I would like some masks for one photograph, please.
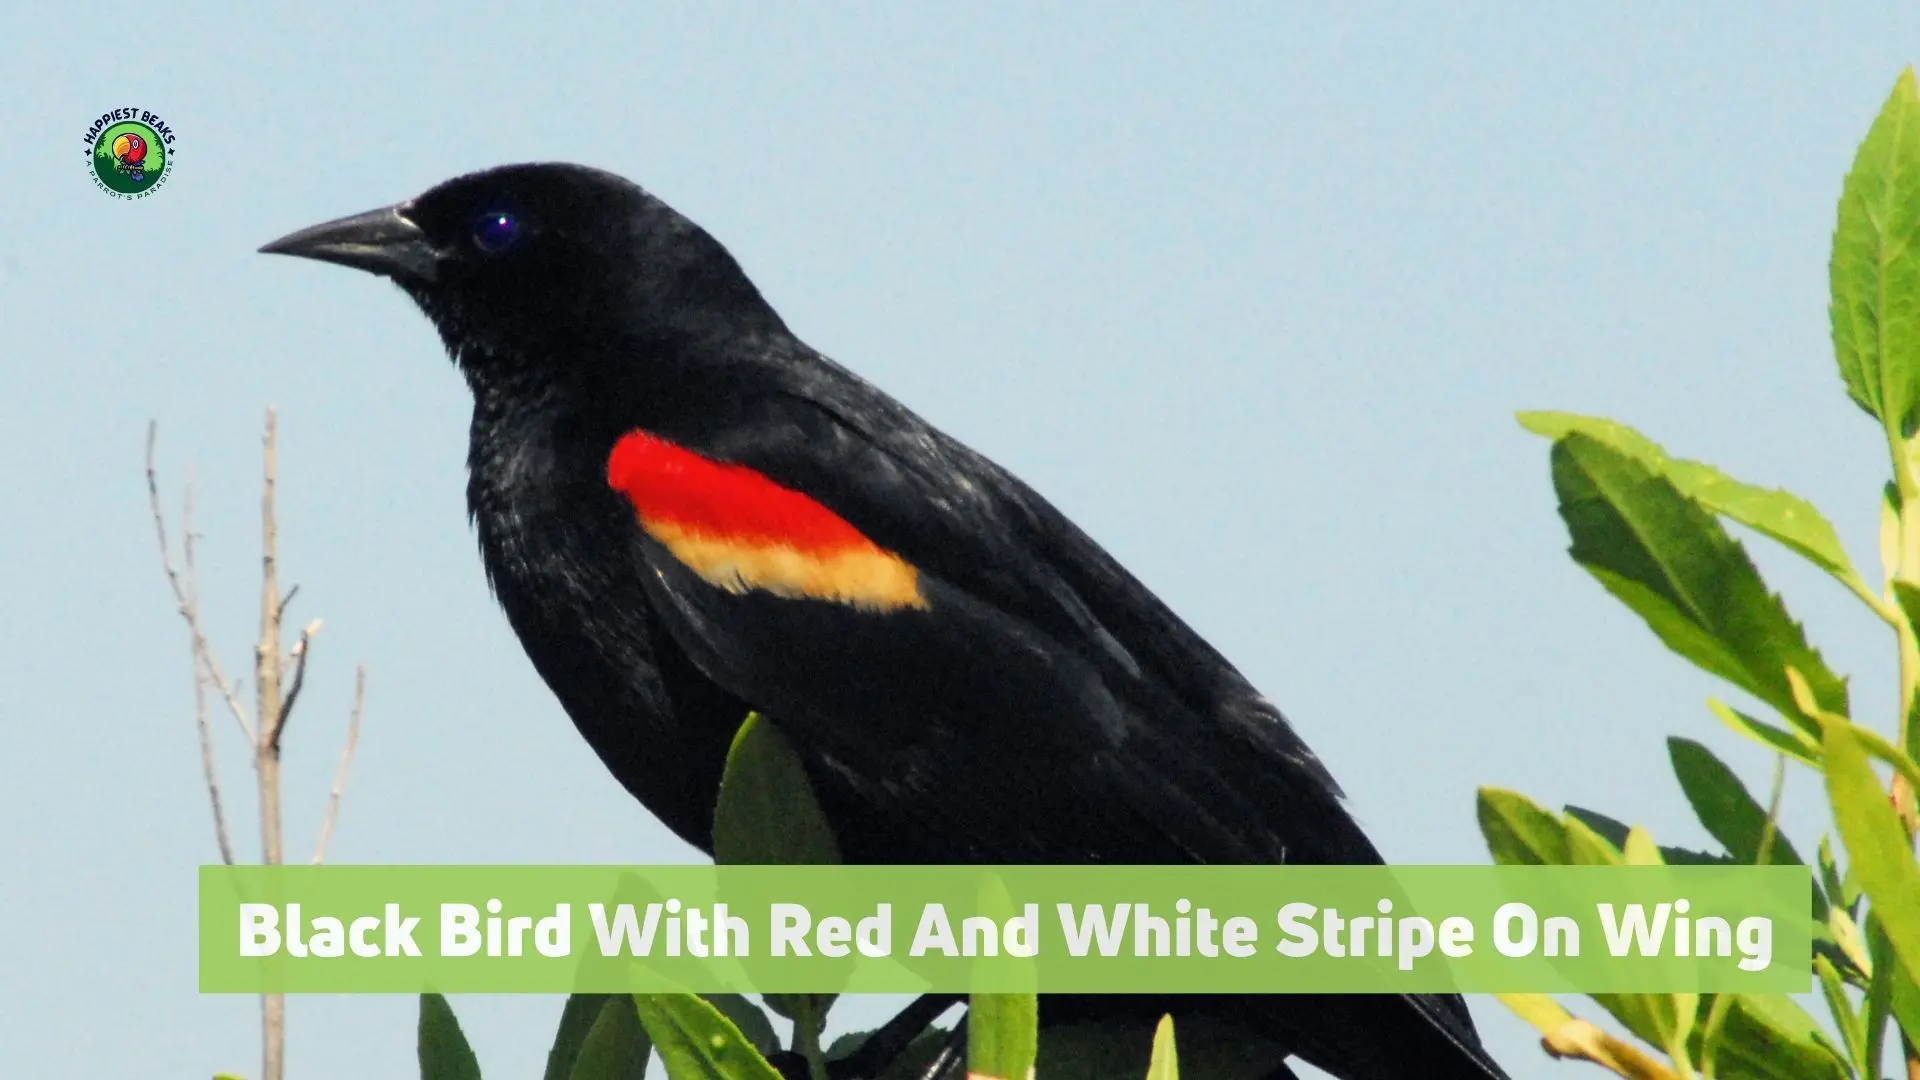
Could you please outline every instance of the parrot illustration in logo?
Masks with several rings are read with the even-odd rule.
[[[147,143],[140,135],[128,132],[115,137],[112,146],[112,152],[121,169],[128,174],[131,180],[140,181],[144,176],[144,165],[148,151]]]

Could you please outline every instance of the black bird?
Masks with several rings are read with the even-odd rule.
[[[570,164],[511,165],[454,179],[402,204],[307,228],[261,249],[333,262],[392,278],[433,322],[474,396],[467,498],[490,583],[532,662],[596,753],[626,788],[683,839],[711,853],[712,808],[729,741],[750,709],[768,713],[799,749],[848,861],[874,863],[1380,863],[1325,768],[1278,712],[1241,674],[1075,525],[1021,481],[795,337],[719,241],[625,178]],[[1051,997],[1042,1005],[1047,1025],[1091,1016],[1199,1014],[1350,1080],[1500,1078],[1458,996]]]

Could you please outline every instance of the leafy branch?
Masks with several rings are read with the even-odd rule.
[[[1810,909],[1816,948],[1810,978],[1817,983],[1834,1027],[1828,1032],[1785,996],[1594,995],[1594,1001],[1634,1037],[1666,1056],[1663,1062],[1537,994],[1502,999],[1540,1031],[1548,1054],[1590,1061],[1625,1077],[1879,1080],[1886,1046],[1897,1041],[1908,1080],[1920,1080],[1920,867],[1914,854],[1920,772],[1920,381],[1920,95],[1911,69],[1901,75],[1843,182],[1830,269],[1832,337],[1842,380],[1852,399],[1875,421],[1889,449],[1890,479],[1881,483],[1881,573],[1873,583],[1856,570],[1828,519],[1801,497],[1737,480],[1710,465],[1671,456],[1654,441],[1617,421],[1557,412],[1522,413],[1521,425],[1551,440],[1552,479],[1575,561],[1644,621],[1670,650],[1752,698],[1773,721],[1710,698],[1708,708],[1724,725],[1777,755],[1772,794],[1764,806],[1706,745],[1686,738],[1669,740],[1674,773],[1703,827],[1726,849],[1723,857],[1656,848],[1643,831],[1576,807],[1557,815],[1515,793],[1488,788],[1479,793],[1480,824],[1496,862],[1520,864],[1699,860],[1803,864],[1777,823],[1788,762],[1819,773],[1847,867],[1839,866],[1832,836],[1820,838]],[[1899,708],[1891,737],[1853,720],[1846,681],[1831,670],[1725,525],[1729,520],[1781,545],[1831,576],[1889,628],[1898,645]]]

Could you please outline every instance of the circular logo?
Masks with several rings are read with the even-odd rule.
[[[161,186],[172,171],[174,134],[161,118],[146,109],[120,108],[103,114],[89,128],[86,138],[89,148],[89,159],[96,186],[116,198],[142,198]]]

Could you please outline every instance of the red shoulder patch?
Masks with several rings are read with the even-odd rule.
[[[838,514],[808,496],[743,465],[717,461],[641,430],[620,438],[608,460],[608,483],[630,501],[644,530],[708,582],[731,591],[763,590],[781,595],[827,600],[880,610],[928,606],[919,588],[916,569],[897,555],[878,546]]]

